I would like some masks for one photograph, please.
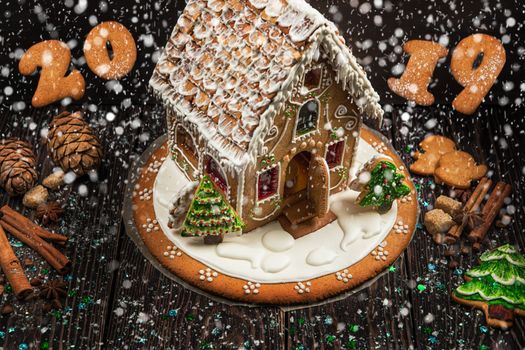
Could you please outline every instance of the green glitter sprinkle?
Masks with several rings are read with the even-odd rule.
[[[290,326],[289,329],[289,333],[290,335],[294,335],[296,331],[295,327],[294,326]]]
[[[190,313],[185,316],[187,317],[185,317],[187,321],[193,321],[194,319],[194,315]]]
[[[46,341],[44,341],[40,343],[40,349],[45,350],[49,349],[49,343]]]
[[[417,289],[421,292],[425,291],[426,290],[426,286],[422,284],[418,284],[417,287]]]
[[[479,348],[479,350],[486,350],[487,349],[485,345],[483,343]]]
[[[431,334],[433,331],[431,327],[426,326],[422,328],[423,333],[427,334]]]
[[[203,350],[210,349],[212,348],[211,343],[207,342],[204,341],[199,344],[199,349]]]
[[[4,291],[8,293],[12,292],[12,287],[9,283],[5,288]]]
[[[50,270],[49,272],[49,269],[45,268],[41,270],[41,273],[45,275],[49,274]]]
[[[355,338],[351,338],[353,339],[349,339],[346,343],[346,347],[349,349],[355,349],[357,346],[357,342]]]
[[[349,325],[348,326],[348,331],[353,332],[351,333],[355,333],[359,330],[359,326],[356,324],[351,324]]]
[[[392,265],[392,266],[389,267],[389,271],[391,272],[395,272],[396,271],[396,267]]]
[[[336,338],[336,336],[332,335],[326,335],[325,339],[328,344],[331,345],[332,345]]]
[[[305,321],[305,319],[303,318],[299,318],[298,321],[299,325],[302,325],[300,326],[304,325]]]

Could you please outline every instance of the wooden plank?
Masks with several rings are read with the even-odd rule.
[[[126,167],[131,153],[128,140],[134,137],[133,131],[128,132],[127,137],[117,137],[113,124],[105,127],[96,127],[95,132],[99,134],[105,153],[98,180],[93,182],[86,176],[78,179],[72,184],[57,192],[51,194],[52,198],[63,201],[66,205],[66,210],[63,220],[53,228],[70,235],[70,240],[65,249],[65,254],[72,260],[73,270],[66,278],[71,296],[66,299],[63,312],[43,314],[41,299],[24,303],[16,302],[11,294],[7,295],[4,300],[15,305],[16,312],[7,317],[0,318],[0,331],[7,333],[2,340],[4,349],[17,349],[22,344],[26,344],[31,348],[36,348],[44,341],[49,342],[50,348],[60,348],[64,343],[79,348],[95,347],[102,342],[105,315],[110,291],[112,273],[108,272],[108,265],[116,254],[117,242],[114,238],[120,226],[120,212],[124,182],[127,175]],[[0,126],[0,130],[9,130],[10,135],[24,138],[35,145],[41,179],[50,173],[53,167],[44,145],[40,143],[40,131],[55,113],[55,109],[47,108],[32,112],[31,120],[37,124],[35,129],[30,121],[21,122],[25,118],[18,115],[3,116]],[[15,248],[19,257],[30,257],[35,263],[35,268],[26,268],[27,274],[31,277],[44,274],[49,267],[41,258],[24,246]],[[105,109],[95,113],[88,113],[87,120],[98,120],[105,117]],[[9,204],[21,210],[20,199],[9,199]],[[82,194],[78,186],[87,186],[86,196]],[[55,278],[55,271],[49,271],[49,278]],[[32,216],[34,212],[26,209],[25,213]],[[119,115],[116,124],[125,116]],[[20,121],[13,127],[13,120]],[[8,198],[2,195],[3,203]]]
[[[509,332],[498,330],[491,330],[485,327],[485,321],[482,312],[473,310],[451,301],[450,294],[462,281],[462,274],[469,268],[476,264],[477,254],[460,255],[457,259],[460,267],[453,270],[448,268],[443,246],[438,246],[422,228],[407,250],[407,269],[416,286],[411,292],[413,318],[415,322],[414,327],[418,348],[429,347],[451,347],[478,348],[483,345],[490,348],[496,342],[504,348],[523,348],[525,341],[523,332],[515,333],[523,329],[523,320],[518,320],[514,328]],[[414,148],[427,132],[442,134],[456,140],[460,148],[472,153],[477,160],[486,162],[494,172],[493,179],[501,176],[508,181],[519,176],[520,167],[505,166],[512,159],[508,156],[518,151],[509,145],[509,151],[502,153],[494,141],[495,134],[501,136],[501,131],[491,122],[487,116],[499,118],[501,111],[487,107],[478,113],[479,117],[462,117],[444,108],[441,113],[436,110],[430,112],[421,108],[416,108],[407,122],[403,122],[399,117],[395,119],[395,130],[401,130],[406,124],[410,124],[409,133],[396,135],[397,148],[401,150],[408,146]],[[434,185],[433,179],[417,177],[416,180],[421,186],[419,197],[422,205],[422,214],[429,209],[437,196],[444,191],[443,187]],[[505,234],[490,233],[491,247],[503,244],[507,239],[524,247],[518,232],[514,227],[507,230]],[[514,194],[514,203],[522,203],[521,193]],[[410,154],[406,153],[402,155],[406,163],[411,163]]]

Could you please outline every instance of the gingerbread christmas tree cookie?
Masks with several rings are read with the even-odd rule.
[[[371,207],[376,209],[381,212],[389,211],[394,201],[410,193],[410,188],[402,182],[405,178],[398,170],[396,166],[391,161],[378,157],[373,159],[364,165],[357,178],[350,186],[353,189],[361,192],[356,201],[362,207]]]
[[[239,231],[243,225],[242,221],[233,209],[225,200],[221,192],[215,186],[208,176],[204,176],[197,190],[186,217],[181,234],[184,236],[204,236],[204,242],[209,244],[220,243],[224,234]]]
[[[487,324],[493,327],[508,328],[512,325],[514,315],[525,316],[525,258],[517,252],[513,246],[507,244],[480,255],[481,264],[466,272],[465,277],[467,282],[461,285],[453,292],[452,297],[457,302],[483,310],[486,317]]]

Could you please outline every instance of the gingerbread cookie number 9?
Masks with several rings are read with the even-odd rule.
[[[83,49],[88,66],[97,76],[107,80],[114,79],[118,79],[130,72],[134,65],[137,54],[135,42],[131,34],[122,24],[112,21],[108,21],[99,24],[90,31],[85,41]],[[111,58],[107,46],[108,42],[111,46],[112,54]]]
[[[462,92],[455,98],[452,104],[455,109],[461,113],[469,115],[474,113],[494,83],[505,63],[506,57],[505,50],[501,42],[497,39],[491,36],[484,34],[474,34],[461,40],[454,50],[452,55],[451,64],[451,70],[454,77],[464,88]],[[477,67],[474,67],[475,62],[482,53],[481,61]]]
[[[41,107],[60,100],[66,97],[71,97],[76,100],[82,99],[85,89],[85,81],[81,74],[78,70],[73,70],[67,77],[65,75],[69,67],[71,57],[70,50],[66,44],[57,40],[47,40],[34,45],[27,50],[22,57],[19,63],[19,70],[22,75],[30,75],[39,67],[41,67],[40,78],[38,82],[37,88],[32,99],[32,105],[35,107]]]

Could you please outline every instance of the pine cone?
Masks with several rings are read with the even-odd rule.
[[[99,140],[93,133],[92,129],[84,120],[80,112],[68,113],[70,112],[63,112],[52,119],[49,129],[47,147],[53,161],[61,166],[64,171],[72,170],[75,173],[80,176],[99,166],[103,152]]]
[[[36,170],[36,159],[31,146],[28,142],[21,140],[12,138],[0,140],[0,184],[10,196],[14,196],[23,194],[33,187],[37,180],[38,176]]]

